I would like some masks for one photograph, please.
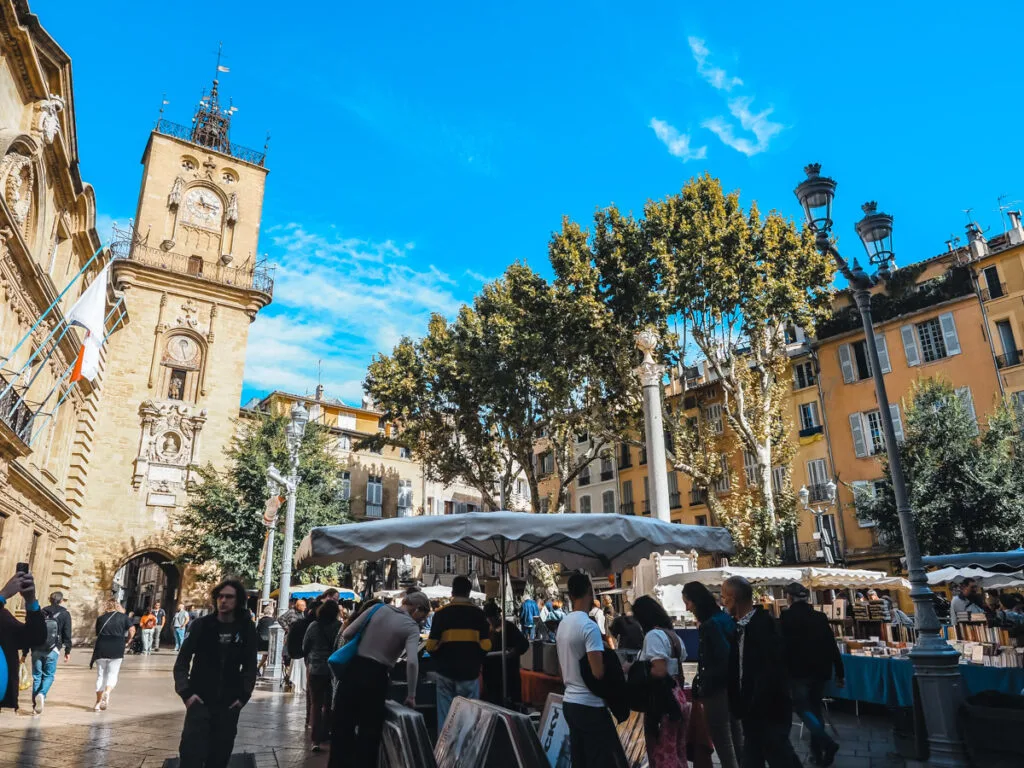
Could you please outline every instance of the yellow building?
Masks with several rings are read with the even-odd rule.
[[[0,301],[0,572],[5,580],[22,560],[30,565],[41,598],[54,589],[70,592],[79,539],[96,516],[86,504],[86,490],[98,470],[91,458],[96,430],[102,426],[102,412],[113,396],[100,396],[101,379],[69,381],[85,331],[66,326],[66,314],[110,259],[106,251],[90,261],[101,245],[95,228],[96,206],[93,188],[81,179],[71,60],[43,28],[26,3],[0,0]],[[124,326],[113,292],[108,289],[108,333]]]

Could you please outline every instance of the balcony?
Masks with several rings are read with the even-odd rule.
[[[160,118],[155,129],[157,133],[202,146],[212,150],[235,158],[244,162],[263,167],[265,163],[265,153],[227,142],[226,138],[216,146],[209,146],[201,140],[196,131],[196,126],[185,126]]]
[[[985,287],[981,289],[982,297],[983,301],[989,301],[1003,297],[1007,293],[1005,284],[1001,282],[991,282]]]
[[[650,501],[645,499],[643,502],[643,506],[642,510],[644,515],[650,515]]]
[[[1013,367],[1021,364],[1024,359],[1024,351],[1020,350],[1013,350],[996,356],[996,364],[999,369]]]
[[[635,515],[634,507],[634,503],[631,501],[622,503],[619,508],[620,514],[627,515]]]
[[[0,399],[0,422],[7,426],[21,442],[25,444],[27,453],[30,438],[33,413],[31,409],[22,398],[23,393],[14,387],[8,388],[10,382],[0,374],[0,392],[6,392]]]
[[[260,292],[272,297],[274,283],[273,270],[263,266],[234,266],[202,260],[195,257],[154,248],[136,241],[132,242],[132,232],[121,231],[114,234],[122,236],[111,245],[114,260],[125,260],[216,283]]]
[[[614,475],[612,468],[606,470],[602,470],[600,474],[601,481],[609,481],[613,479]]]
[[[690,492],[690,506],[698,506],[707,504],[708,492],[706,489],[692,489]]]
[[[382,518],[382,505],[378,504],[373,504],[367,503],[365,507],[365,516],[371,518]]]
[[[800,429],[798,434],[800,438],[808,437],[823,433],[823,425],[814,425],[816,426],[811,426]]]
[[[681,496],[680,492],[676,491],[669,494],[670,508],[676,509],[681,507]]]
[[[413,508],[406,506],[398,506],[397,509],[397,517],[411,517],[413,514]]]

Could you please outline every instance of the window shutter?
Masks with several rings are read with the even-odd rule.
[[[878,353],[881,369],[883,373],[891,373],[891,368],[887,346],[887,342],[884,333],[875,333],[876,347]]]
[[[977,416],[973,401],[973,397],[969,386],[956,388],[956,394],[960,399],[964,407],[975,426],[975,431],[977,431]]]
[[[905,325],[901,327],[901,334],[907,362],[907,366],[916,366],[920,364],[920,358],[918,350],[916,335],[916,331],[913,325]]]
[[[849,416],[850,425],[853,438],[855,453],[856,457],[864,457],[868,455],[867,445],[865,439],[862,417],[860,413],[854,413]]]
[[[947,353],[950,356],[960,354],[961,350],[954,320],[952,313],[943,313],[939,318],[942,330]]]
[[[893,424],[893,427],[897,442],[901,444],[904,440],[904,436],[900,412],[898,404],[890,404],[889,407]]]
[[[851,349],[849,344],[841,344],[838,349],[839,358],[844,382],[848,384],[856,381],[856,378],[851,353]]]

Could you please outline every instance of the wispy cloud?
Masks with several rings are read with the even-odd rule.
[[[740,97],[729,102],[729,108],[732,115],[739,120],[743,130],[753,134],[754,141],[747,137],[736,135],[735,125],[725,118],[718,116],[704,121],[702,125],[713,132],[727,146],[748,156],[752,156],[768,150],[770,140],[784,129],[784,125],[768,119],[774,109],[770,107],[755,114],[750,108],[753,101],[752,97]]]
[[[708,59],[710,52],[703,39],[690,35],[688,42],[697,66],[698,73],[703,76],[711,86],[718,90],[730,91],[734,88],[744,83],[739,77],[731,76],[722,68],[708,65]]]
[[[318,233],[297,222],[268,229],[273,255],[278,262],[273,304],[258,317],[250,333],[245,385],[259,390],[288,389],[302,394],[314,390],[319,375],[329,395],[358,403],[365,369],[375,353],[389,352],[403,335],[418,336],[424,334],[430,314],[437,312],[452,318],[462,303],[458,281],[435,265],[408,258],[414,243],[339,237]]]
[[[697,160],[705,158],[707,153],[707,146],[702,146],[694,149],[690,147],[691,139],[689,134],[680,133],[675,127],[657,118],[652,118],[649,124],[657,137],[668,149],[669,153],[685,162],[692,160]]]
[[[465,276],[479,283],[491,283],[496,278],[491,278],[471,269],[467,269],[464,273]]]

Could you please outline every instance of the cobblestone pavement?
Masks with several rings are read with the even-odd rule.
[[[28,693],[23,691],[21,712],[0,711],[0,768],[67,768],[74,766],[121,768],[159,768],[165,759],[176,755],[185,710],[172,688],[171,675],[174,650],[164,650],[149,657],[127,656],[107,712],[93,712],[95,672],[88,669],[89,649],[74,650],[70,664],[61,663],[42,717],[33,717]],[[327,754],[311,754],[304,725],[304,700],[285,694],[257,689],[241,716],[235,750],[255,753],[259,768],[324,768]],[[842,748],[835,762],[836,768],[903,768],[905,762],[888,754],[893,750],[890,724],[884,717],[833,713],[833,721],[839,731]],[[805,765],[809,765],[806,733],[801,741],[799,727],[795,725],[791,735]]]

